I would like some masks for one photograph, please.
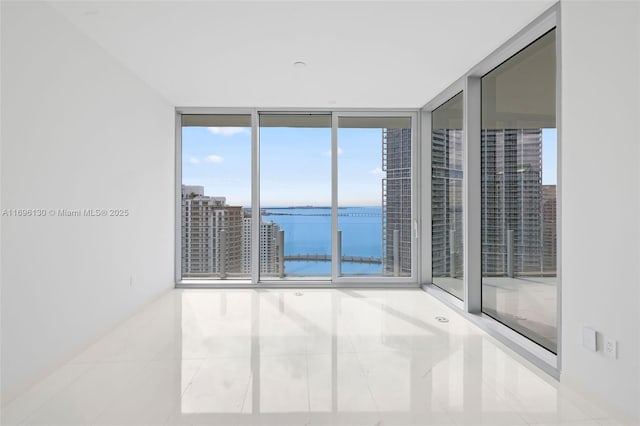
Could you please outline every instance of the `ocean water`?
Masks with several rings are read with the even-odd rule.
[[[285,256],[300,254],[331,254],[331,208],[264,208],[263,221],[278,223],[285,234]],[[342,256],[352,256],[382,258],[382,207],[346,207],[339,209],[338,227],[342,234]],[[331,261],[285,261],[285,273],[289,276],[331,276]],[[342,271],[343,275],[378,275],[382,273],[382,264],[373,264],[349,262],[342,262]]]

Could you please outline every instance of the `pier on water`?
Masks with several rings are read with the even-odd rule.
[[[285,255],[284,258],[285,261],[318,261],[331,262],[331,255],[327,254],[294,254],[292,255]],[[341,258],[342,262],[351,263],[376,264],[382,264],[382,259],[374,257],[352,256],[342,256]]]
[[[270,211],[268,212],[262,212],[261,215],[264,216],[297,216],[330,217],[332,213],[299,213],[277,212]],[[380,217],[382,213],[378,212],[340,212],[339,210],[338,215],[340,217]]]

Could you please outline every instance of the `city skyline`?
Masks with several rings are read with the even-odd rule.
[[[203,187],[195,185],[182,185],[182,214],[181,263],[183,277],[194,278],[212,277],[223,278],[247,278],[251,272],[252,256],[252,231],[253,220],[248,210],[239,206],[230,206],[224,197],[205,196]],[[328,277],[331,270],[322,264],[332,260],[331,254],[330,215],[309,213],[303,209],[292,209],[290,213],[270,213],[266,208],[260,215],[259,271],[261,275],[273,278],[288,276],[305,276]],[[376,208],[349,207],[340,219],[346,219],[341,228],[345,236],[343,243],[342,269],[346,275],[377,275],[381,273],[382,257],[382,223],[381,212],[377,214],[368,210]],[[374,241],[376,232],[379,240]],[[376,207],[381,211],[384,207]],[[273,215],[277,217],[264,218]]]
[[[181,185],[181,243],[182,275],[188,277],[209,276],[213,274],[223,278],[230,274],[237,277],[248,276],[251,271],[251,230],[254,222],[244,207],[228,205],[224,196],[205,196],[203,187],[196,185]],[[264,221],[260,218],[260,273],[271,274],[277,273],[281,260],[278,253],[279,243],[276,239],[280,226],[272,221]]]
[[[339,243],[341,271],[344,263],[362,262],[376,265],[367,272],[349,267],[345,274],[365,274],[399,276],[411,276],[413,235],[412,220],[412,134],[407,121],[404,128],[359,127],[364,123],[351,123],[337,133],[342,143],[337,155],[341,157],[337,170],[339,178],[338,206],[347,209],[378,208],[380,213],[359,211],[340,214],[338,225],[345,238]],[[245,207],[233,201],[233,186],[245,185],[251,187],[251,180],[240,174],[252,165],[245,155],[250,134],[247,128],[211,127],[184,135],[191,149],[187,149],[184,158],[189,166],[185,174],[197,175],[199,166],[203,165],[208,174],[220,179],[220,193],[206,193],[203,176],[197,181],[182,180],[182,244],[183,274],[215,274],[223,278],[229,273],[248,273],[251,265],[251,231],[253,220]],[[266,128],[261,131],[261,149],[260,168],[261,173],[260,190],[262,197],[274,201],[282,199],[282,195],[296,191],[310,198],[290,198],[282,205],[313,206],[326,209],[332,197],[331,172],[330,128],[291,127],[281,128]],[[260,214],[260,273],[277,273],[281,278],[285,276],[286,262],[305,260],[331,261],[332,234],[331,229],[332,215],[315,213],[286,213],[269,223],[262,220],[263,215],[271,215],[263,203]],[[370,253],[370,247],[356,247],[353,243],[363,239],[362,232],[380,235],[376,253]],[[317,216],[322,218],[313,224],[294,223],[290,216]],[[304,268],[302,275],[329,275],[325,268]],[[235,162],[234,168],[220,166],[226,161],[224,155],[231,155]],[[219,150],[217,154],[207,154],[201,146]],[[289,177],[292,172],[304,177],[293,180]],[[232,170],[237,173],[233,176],[223,174]],[[291,253],[291,244],[298,248]],[[246,194],[246,187],[240,189]]]
[[[393,260],[397,255],[402,261],[401,270],[410,272],[411,264],[410,260],[411,234],[411,180],[410,176],[411,162],[410,142],[411,138],[409,129],[366,129],[363,137],[355,138],[355,144],[349,136],[342,139],[348,148],[356,148],[359,142],[367,145],[360,145],[360,151],[372,145],[372,136],[380,134],[381,149],[379,157],[381,161],[381,173],[376,173],[375,177],[368,177],[368,181],[373,183],[371,191],[378,200],[374,205],[382,209],[383,251],[382,255],[386,273],[397,270]],[[302,184],[308,184],[309,179],[318,180],[314,184],[321,187],[325,192],[330,194],[331,188],[326,182],[330,182],[331,176],[326,176],[331,162],[330,151],[324,152],[323,160],[313,164],[304,164],[317,159],[319,149],[326,148],[327,144],[320,144],[313,149],[309,149],[305,144],[300,144],[298,140],[312,141],[319,137],[326,137],[326,129],[296,129],[286,128],[287,132],[280,129],[267,129],[262,139],[264,146],[274,154],[263,158],[263,169],[267,169],[266,174],[272,177],[271,185],[287,177],[287,171],[280,160],[285,157],[285,153],[300,161],[292,163],[302,163],[308,172],[305,179],[301,179]],[[555,129],[530,129],[528,130],[483,130],[484,134],[506,134],[510,135],[526,131],[528,141],[525,145],[529,147],[527,152],[518,150],[517,156],[513,157],[508,161],[509,167],[518,167],[518,173],[513,176],[523,177],[527,175],[526,181],[535,186],[555,187],[548,182],[554,182],[555,174],[545,173],[544,169],[555,168],[555,156],[549,153],[555,153]],[[189,188],[195,188],[195,198],[191,201],[200,203],[206,200],[210,200],[204,204],[212,202],[217,206],[210,212],[214,213],[216,224],[220,220],[228,223],[219,229],[225,229],[229,226],[243,229],[245,235],[238,234],[237,239],[243,243],[243,252],[242,269],[246,274],[248,261],[249,241],[245,239],[249,234],[244,228],[250,229],[251,221],[245,210],[251,206],[243,206],[233,202],[227,187],[221,186],[221,193],[206,193],[204,185],[191,185],[183,184],[183,203],[188,201]],[[212,140],[218,139],[222,146],[225,142],[224,138],[240,137],[241,142],[235,142],[236,155],[243,142],[245,150],[250,135],[247,128],[229,128],[203,128],[212,134],[213,138],[207,136],[204,143],[213,144]],[[305,207],[328,208],[328,203],[324,205],[312,204],[307,200],[298,200],[299,204],[282,203],[281,207]],[[217,241],[217,231],[212,230],[210,235],[209,256],[215,256]],[[224,157],[213,154],[204,157],[207,164],[218,165],[224,163]],[[536,225],[527,226],[530,232],[529,238],[536,240],[542,238],[542,233],[536,231]],[[489,174],[500,181],[504,178],[502,168],[498,167],[494,172]],[[542,207],[541,192],[534,191],[537,195],[529,202]],[[542,253],[535,251],[527,254],[535,264]],[[232,209],[238,209],[238,213],[232,213],[239,219],[228,222],[232,218],[226,216]],[[344,167],[348,168],[353,165],[348,161],[342,161],[338,168],[339,173]],[[360,136],[362,129],[340,129],[344,130],[355,130],[350,136]],[[192,157],[188,157],[188,162],[195,166],[201,165],[200,161],[194,161]],[[339,197],[338,206],[343,207],[350,206]],[[461,263],[455,261],[456,271],[451,271],[453,277],[458,274],[457,270]],[[193,217],[188,213],[185,215],[200,222],[200,213]],[[548,260],[544,262],[545,266],[553,268],[554,263]],[[267,266],[268,272],[275,272],[274,265]],[[240,269],[240,263],[235,267],[229,268],[229,272]],[[250,187],[252,182],[245,175],[246,184]],[[528,165],[522,170],[527,173],[520,173],[521,165]],[[276,206],[263,205],[259,206],[265,209]],[[503,242],[504,238],[497,234],[496,238]],[[550,217],[546,219],[550,224],[555,220]],[[313,170],[319,164],[323,170]],[[458,143],[462,143],[462,137],[458,137]],[[317,193],[307,189],[306,193]],[[227,209],[228,213],[218,211]],[[280,189],[279,185],[275,185],[276,190]],[[553,235],[549,234],[549,238],[554,239]],[[548,206],[549,214],[553,213]],[[434,218],[438,216],[434,210]],[[344,149],[339,155],[344,155]],[[289,148],[294,151],[286,152]],[[228,139],[225,144],[230,145]],[[325,179],[318,179],[324,175]],[[517,142],[520,144],[520,135]],[[540,251],[543,245],[539,244]],[[438,269],[435,263],[433,268]],[[551,162],[549,157],[554,157]],[[510,142],[513,136],[509,136]],[[381,158],[385,158],[384,164]],[[264,265],[272,263],[268,261]],[[446,265],[440,265],[446,269]],[[458,166],[463,167],[461,162]],[[399,243],[399,247],[394,246]],[[483,156],[483,165],[485,160]]]
[[[295,207],[299,206],[330,207],[331,157],[330,128],[304,129],[304,144],[299,144],[300,138],[288,128],[261,128],[262,141],[261,162],[270,164],[269,169],[274,172],[267,175],[262,169],[261,182],[261,207]],[[184,127],[182,142],[182,183],[186,185],[200,185],[205,187],[205,196],[225,196],[230,204],[251,208],[251,127]],[[340,206],[380,206],[380,183],[384,176],[381,165],[380,129],[339,129],[339,141],[338,154]],[[543,158],[542,181],[544,185],[557,185],[557,141],[556,129],[542,129],[542,154]],[[286,154],[294,148],[303,162],[292,162]],[[273,140],[278,140],[278,149],[268,150],[263,146]],[[363,143],[370,144],[372,149],[361,149]],[[314,165],[321,165],[324,170],[319,170]],[[308,188],[320,188],[313,192]]]

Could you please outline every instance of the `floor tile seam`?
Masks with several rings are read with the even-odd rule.
[[[179,360],[180,361],[189,361],[204,360],[210,358],[209,356],[180,356],[182,357],[168,358],[164,359],[166,360],[170,360],[175,361]],[[163,361],[161,358],[159,359],[151,361],[153,362],[158,362]]]
[[[526,413],[531,409],[531,403],[527,403],[521,396],[510,387],[505,387],[504,392],[509,395],[509,397],[519,405],[513,408],[519,409],[519,412]],[[576,404],[574,402],[567,399],[567,402],[571,403],[583,416],[583,418],[573,419],[577,421],[584,420],[592,420],[593,418]],[[484,384],[492,389],[496,394],[498,390],[496,386],[492,383],[488,381],[483,377],[481,379]],[[556,394],[556,401],[559,402],[558,398],[563,398],[559,393],[558,389],[555,389],[558,394]],[[557,408],[555,412],[557,416],[559,414]],[[555,407],[558,408],[559,404]],[[535,412],[533,415],[536,416]]]
[[[74,365],[78,365],[87,364],[96,366],[99,365],[122,364],[127,364],[148,363],[154,360],[147,357],[142,359],[119,359],[99,360],[80,362],[75,362],[71,361],[67,364]]]
[[[95,364],[118,363],[134,363],[153,362],[158,356],[161,353],[159,352],[149,356],[131,357],[123,356],[122,358],[109,362],[98,362]]]
[[[364,365],[361,360],[358,353],[357,352],[353,355],[355,355],[357,361],[366,384],[371,398],[373,402],[377,415],[378,417],[380,414],[380,408],[378,403],[375,397],[374,396],[372,388],[370,383],[369,376],[365,370]]]
[[[496,398],[497,402],[507,404],[509,409],[509,412],[517,416],[523,423],[527,425],[529,424],[527,420],[521,413],[522,404],[519,400],[518,402],[520,406],[515,406],[508,400],[504,398],[498,393],[496,388],[487,383],[484,378],[480,378],[480,383],[485,386],[493,393]],[[436,401],[448,414],[453,415],[457,413],[452,411],[451,412],[451,407],[443,402],[439,397]],[[464,415],[464,411],[458,411],[459,415]],[[481,409],[478,414],[482,414]]]
[[[456,413],[452,412],[445,408],[446,412],[452,417],[454,424],[463,426],[464,425],[468,425],[470,424],[462,419],[467,419],[467,416],[473,415],[482,417],[489,414],[481,411],[471,414],[466,414],[463,410]],[[520,425],[532,426],[530,423],[518,413],[513,411],[510,411],[504,414],[511,415],[515,415],[520,421]],[[499,422],[499,426],[511,426],[514,424],[512,423]],[[488,423],[481,422],[477,424],[488,425]],[[457,421],[459,416],[461,421]],[[490,415],[494,415],[493,413]],[[494,423],[490,423],[493,425]]]
[[[104,402],[104,406],[96,412],[90,414],[88,421],[86,424],[91,425],[96,425],[97,420],[107,411],[108,407],[110,407],[114,400],[115,400],[116,396],[112,396],[107,402]],[[34,414],[28,418],[31,418],[37,415],[41,411],[43,407],[40,408],[40,409],[33,413]],[[30,425],[27,418],[27,423],[22,423],[25,425]],[[61,423],[60,426],[64,426]]]
[[[163,422],[158,426],[161,426],[168,425],[171,419],[174,414],[174,413],[169,412],[166,416],[166,417]]]
[[[353,352],[348,352],[351,353],[355,353],[356,351],[356,347],[353,340],[354,339],[354,335],[351,333],[347,333],[347,334],[342,336],[342,337],[346,337],[346,339],[350,347],[352,348]],[[338,337],[340,336],[336,336],[336,340]]]
[[[260,359],[265,358],[269,358],[269,359],[273,358],[284,357],[304,357],[308,356],[306,351],[302,352],[282,353],[261,354],[257,357]]]
[[[558,389],[558,394],[580,409],[584,406],[588,406],[589,413],[596,410],[598,415],[592,417],[595,421],[602,420],[611,420],[618,421],[614,413],[609,413],[607,408],[603,406],[598,400],[591,400],[583,395],[574,391],[566,389],[568,388],[561,386]]]
[[[204,358],[199,364],[198,368],[196,369],[189,379],[189,382],[187,386],[181,392],[180,396],[181,402],[184,397],[184,396],[188,389],[192,386],[193,382],[193,380],[196,376],[201,370],[203,366],[206,361]]]
[[[150,362],[155,362],[162,361],[162,354],[173,347],[175,347],[178,342],[174,343],[176,344],[172,343],[166,344],[153,358]],[[183,359],[182,356],[181,359]],[[173,358],[168,358],[171,359]]]
[[[129,379],[121,389],[129,389],[133,384],[133,387],[141,386],[144,382],[148,375],[150,375],[151,365],[152,361],[148,361],[141,370],[140,375],[137,379],[133,378]],[[113,406],[118,397],[120,393],[116,391],[104,404],[102,409],[97,411],[99,412],[93,416],[89,421],[90,424],[93,425]]]
[[[69,388],[73,384],[79,380],[83,376],[91,369],[91,366],[87,366],[79,375],[60,388],[59,390],[54,393],[50,395],[36,408],[30,411],[30,413],[24,416],[17,424],[22,425],[41,410],[48,403],[65,390]],[[34,387],[41,383],[45,380],[51,376],[47,376],[41,381],[34,385]],[[28,388],[21,396],[25,395],[32,388]],[[67,363],[55,371],[57,371],[71,363]],[[16,397],[13,402],[17,401]]]
[[[614,421],[623,424],[625,423],[622,423],[612,415],[607,415],[609,416],[595,416],[591,417],[591,419],[598,422],[603,421],[610,421],[608,420]]]
[[[247,382],[245,386],[245,390],[244,394],[240,408],[240,414],[243,414],[245,405],[248,397],[249,392],[251,388],[250,384],[252,383],[254,373],[255,372],[251,371],[248,377],[248,378]]]
[[[557,421],[563,424],[562,415],[558,410],[541,413],[532,409],[531,405],[523,402],[521,398],[514,396],[517,405],[514,411],[517,411],[519,415],[525,419],[529,424],[536,425],[550,423],[546,420],[540,420],[542,416],[551,416],[552,420],[549,421],[553,423]],[[582,410],[579,410],[582,415],[581,418],[573,418],[569,421],[574,422],[570,424],[579,424],[575,422],[594,420],[590,416]]]
[[[249,353],[238,356],[239,355],[221,355],[209,354],[206,356],[200,357],[186,358],[182,360],[201,360],[205,361],[210,360],[222,360],[231,359],[236,360],[238,359],[245,360],[243,359],[250,360],[253,356]]]
[[[332,355],[332,352],[330,351],[323,352],[319,351],[312,351],[314,350],[306,352],[307,357],[308,356],[328,356]],[[340,350],[335,352],[338,354],[354,354],[357,352],[355,351],[350,351]]]
[[[509,405],[513,412],[517,412],[521,418],[522,417],[528,425],[529,423],[527,417],[523,417],[522,413],[526,413],[530,408],[530,404],[528,404],[519,397],[511,388],[507,387],[504,388],[504,393],[508,394],[509,400],[501,396],[498,389],[494,384],[483,377],[481,377],[481,383],[485,386],[492,390],[501,401]]]
[[[379,349],[369,350],[371,349],[364,350],[360,350],[356,349],[351,353],[364,354],[385,354],[392,353],[402,355],[410,356],[415,354],[420,355],[430,355],[434,353],[431,351],[413,351],[409,352],[405,350],[397,349]]]
[[[307,408],[309,413],[311,413],[311,392],[310,390],[311,386],[310,382],[309,365],[309,357],[308,350],[305,356],[306,377],[307,399]]]

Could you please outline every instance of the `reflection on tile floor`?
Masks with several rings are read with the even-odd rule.
[[[481,425],[623,425],[609,413],[567,389],[508,350],[472,324],[421,290],[317,290],[174,290],[157,300],[40,382],[2,407],[2,425]],[[449,323],[436,322],[434,316],[448,316]]]
[[[484,276],[482,288],[483,312],[539,344],[554,353],[557,351],[557,277],[522,276],[514,278],[502,277],[490,277]],[[463,282],[462,278],[440,277],[435,277],[434,282],[437,286],[461,299],[463,291]]]
[[[517,278],[497,277],[483,277],[482,294],[483,311],[494,318],[553,352],[557,352],[557,277],[530,277],[522,276]]]

